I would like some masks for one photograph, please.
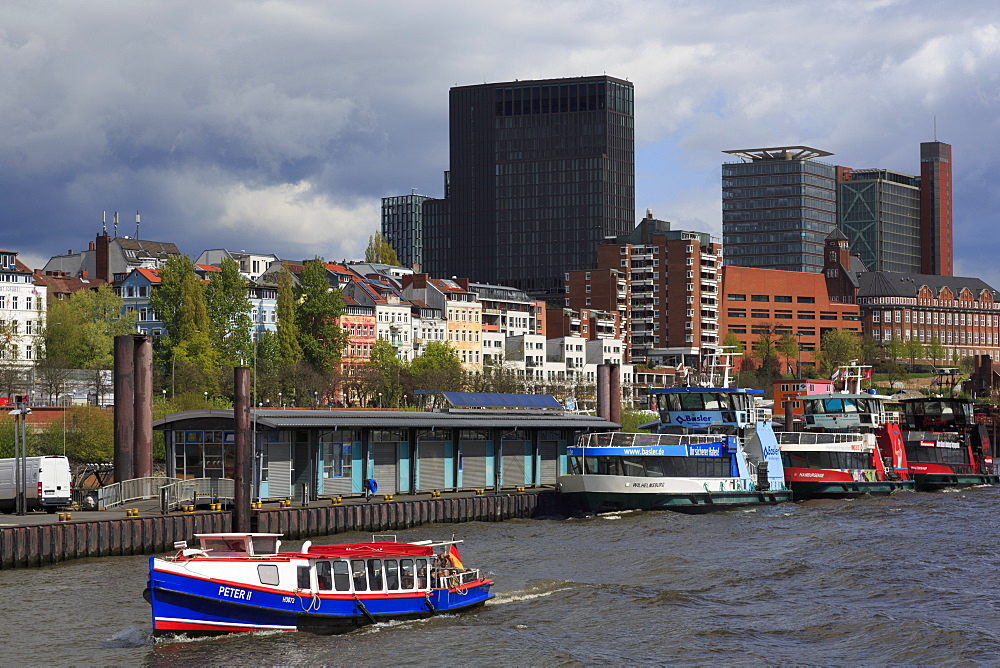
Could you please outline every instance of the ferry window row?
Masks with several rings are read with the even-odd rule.
[[[795,468],[846,469],[873,469],[872,455],[868,453],[844,452],[782,452],[783,466]]]
[[[569,474],[589,474],[642,477],[728,477],[732,475],[731,456],[727,454],[719,457],[655,456],[632,457],[612,456],[589,456],[582,459],[575,456],[568,458]]]
[[[726,393],[693,392],[689,393],[662,394],[658,396],[658,403],[661,410],[672,411],[704,410],[709,411],[736,410],[749,410],[751,402],[751,396],[743,393]]]
[[[947,447],[928,446],[924,446],[908,443],[906,449],[907,458],[909,462],[960,464],[967,464],[967,452],[964,446],[951,448]]]

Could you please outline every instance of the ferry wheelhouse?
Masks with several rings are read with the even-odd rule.
[[[313,546],[308,540],[298,552],[280,552],[280,534],[244,533],[197,534],[201,547],[188,549],[185,542],[176,545],[180,551],[173,557],[151,557],[146,599],[151,603],[154,635],[176,634],[199,635],[266,630],[336,633],[387,620],[419,618],[477,608],[491,598],[492,580],[484,578],[479,570],[464,567],[455,546],[463,541],[396,542],[394,538],[363,543]]]
[[[654,432],[649,434],[602,433],[583,435],[575,447],[568,448],[569,472],[559,478],[559,490],[585,509],[595,512],[630,509],[664,509],[695,512],[749,505],[771,504],[792,500],[791,492],[785,484],[780,455],[771,425],[755,405],[752,395],[760,391],[740,389],[687,387],[650,390],[658,401],[660,419],[641,426]]]
[[[957,398],[925,397],[901,400],[905,426],[901,433],[901,438],[917,489],[930,490],[984,484],[997,484],[1000,480],[994,462],[993,444],[985,427],[976,421],[971,403]]]

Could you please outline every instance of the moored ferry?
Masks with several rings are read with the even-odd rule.
[[[904,447],[912,476],[918,490],[930,490],[986,484],[997,484],[1000,480],[994,463],[993,446],[985,426],[977,424],[971,403],[960,398],[925,397],[901,400],[905,425],[899,436]]]
[[[244,533],[197,534],[201,547],[188,549],[183,542],[177,545],[179,552],[173,557],[151,557],[147,598],[151,604],[154,635],[176,634],[203,635],[262,630],[301,631],[320,633],[343,632],[382,621],[419,618],[471,609],[482,605],[493,596],[489,591],[493,581],[482,577],[480,571],[463,566],[456,545],[462,541],[425,541],[409,543],[386,540],[340,545],[312,545],[308,540],[299,552],[280,552],[280,534]]]
[[[650,510],[663,509],[692,512],[787,501],[792,497],[778,480],[778,489],[771,489],[767,466],[756,464],[746,457],[737,437],[724,435],[638,434],[616,432],[584,434],[577,445],[567,448],[569,474],[559,477],[559,489],[574,506],[593,512],[635,509]],[[780,460],[774,458],[774,463],[780,468]]]
[[[649,434],[606,433],[583,435],[575,447],[568,448],[569,461],[568,474],[559,478],[559,490],[578,505],[593,512],[632,509],[665,509],[696,512],[750,505],[772,504],[791,500],[792,494],[785,484],[780,452],[770,422],[754,403],[754,389],[682,387],[650,390],[658,402],[660,419],[641,426],[653,432]]]
[[[816,498],[853,498],[864,495],[886,495],[901,489],[914,489],[914,482],[908,479],[908,469],[895,465],[899,458],[887,457],[884,462],[874,433],[780,432],[776,434],[781,452],[786,479],[796,500]]]

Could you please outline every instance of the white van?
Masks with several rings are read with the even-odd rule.
[[[26,488],[27,510],[43,509],[51,513],[66,507],[71,503],[72,489],[72,477],[68,459],[64,456],[41,456],[26,458]],[[15,466],[18,460],[11,458],[0,459],[0,511],[7,513],[12,512],[16,509],[16,477]]]

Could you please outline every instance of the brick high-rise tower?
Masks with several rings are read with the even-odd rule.
[[[925,274],[953,276],[952,207],[952,147],[948,144],[935,141],[921,143],[921,186],[920,226],[921,246],[921,273]]]

